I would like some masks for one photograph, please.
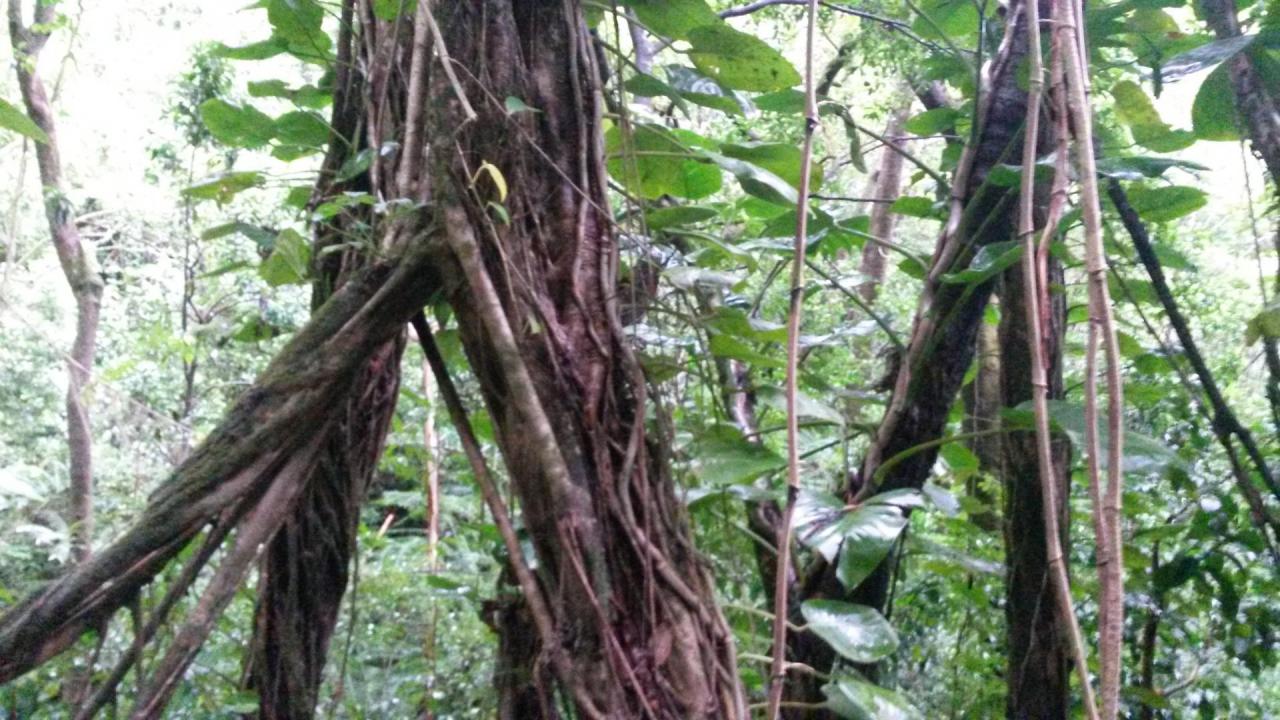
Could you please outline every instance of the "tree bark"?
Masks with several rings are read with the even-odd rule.
[[[399,334],[370,353],[338,408],[311,466],[299,504],[274,537],[261,560],[253,642],[245,671],[246,682],[259,696],[258,717],[267,720],[308,720],[314,715],[328,648],[339,614],[355,549],[360,509],[383,446],[397,397],[404,340]],[[363,99],[364,77],[352,71],[354,0],[344,2],[334,105],[331,116],[332,138],[311,203],[313,207],[343,193],[369,191],[368,172],[345,181],[336,180],[338,170],[367,145],[359,130],[360,104]],[[369,263],[367,254],[351,252],[325,252],[327,248],[361,235],[360,227],[379,229],[371,214],[362,209],[348,211],[315,228],[313,306],[318,311],[337,290]]]
[[[9,33],[14,52],[17,77],[27,115],[47,136],[46,141],[35,143],[46,216],[52,242],[65,278],[73,294],[77,308],[76,331],[71,350],[67,355],[68,387],[65,402],[69,456],[69,493],[72,535],[72,555],[77,562],[84,562],[91,555],[94,526],[93,500],[92,437],[89,406],[84,395],[91,378],[96,354],[100,309],[104,285],[91,245],[83,240],[75,223],[75,211],[67,197],[53,112],[44,84],[37,72],[39,56],[48,38],[49,27],[56,18],[56,6],[37,1],[33,24],[24,25],[20,0],[10,0],[8,7]]]
[[[873,237],[889,242],[893,242],[893,232],[898,216],[890,211],[890,207],[901,191],[904,157],[890,146],[882,149],[877,170],[869,182],[870,213],[869,234]],[[873,303],[886,277],[888,250],[878,243],[867,241],[862,250],[860,271],[864,278],[858,287],[858,292],[868,304]],[[882,135],[897,147],[903,133],[903,129],[909,110],[909,105],[893,111]]]
[[[1007,701],[1007,717],[1013,720],[1057,720],[1067,718],[1070,707],[1069,676],[1071,654],[1053,590],[1044,519],[1044,501],[1034,432],[1008,432],[1003,439],[1004,528],[1006,553]],[[1000,345],[1004,405],[1014,408],[1032,399],[1031,364],[1023,273],[1020,263],[1004,273],[1001,301]],[[1043,328],[1048,399],[1063,398],[1062,353],[1066,306],[1062,294],[1052,294],[1048,327]],[[1070,445],[1059,436],[1052,441],[1052,476],[1056,487],[1061,547],[1067,547]],[[1061,264],[1050,258],[1049,283],[1062,284]]]
[[[971,383],[964,388],[963,395],[966,412],[962,430],[967,434],[975,434],[968,442],[968,447],[978,459],[980,468],[994,476],[1000,475],[1003,461],[1003,437],[999,434],[979,434],[999,429],[1000,425],[1000,413],[1003,407],[1001,342],[999,328],[984,321],[978,331],[977,344],[976,373]],[[990,508],[970,516],[975,524],[987,531],[993,532],[998,529],[1001,517],[993,505],[995,501],[990,491],[982,486],[980,475],[975,474],[966,481],[965,493]],[[989,302],[996,303],[994,298]]]
[[[538,560],[538,572],[553,612],[558,642],[537,652],[558,657],[572,667],[570,697],[577,713],[587,717],[746,718],[745,701],[737,679],[733,641],[715,603],[710,581],[691,544],[686,519],[675,495],[664,439],[645,430],[645,382],[616,316],[617,252],[608,210],[600,135],[600,98],[594,51],[577,2],[485,0],[437,6],[436,12],[452,63],[463,69],[456,84],[439,72],[432,76],[433,196],[450,249],[447,296],[456,314],[462,342],[492,418],[496,436]],[[539,112],[508,115],[497,98],[518,97]],[[509,193],[505,198],[494,179],[500,174]],[[509,224],[491,208],[503,204]]]

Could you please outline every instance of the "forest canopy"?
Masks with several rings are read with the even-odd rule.
[[[1280,246],[1280,6],[1263,2],[1156,0],[261,0],[245,7],[176,1],[5,0],[0,135],[0,718],[539,719],[1280,718]]]

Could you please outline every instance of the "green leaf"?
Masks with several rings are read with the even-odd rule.
[[[277,235],[271,255],[259,266],[259,275],[272,287],[289,284],[303,284],[307,282],[311,255],[311,247],[307,239],[294,230],[286,229]]]
[[[1166,186],[1153,188],[1141,186],[1132,186],[1128,193],[1131,205],[1141,218],[1148,222],[1164,222],[1184,216],[1191,213],[1207,204],[1209,198],[1205,192],[1197,188],[1186,186]]]
[[[704,151],[704,155],[723,169],[734,175],[745,192],[753,196],[774,204],[790,208],[795,207],[798,201],[798,193],[792,185],[772,172],[747,161],[740,160],[710,151]]]
[[[627,90],[640,97],[664,96],[670,98],[679,107],[687,113],[686,101],[705,107],[718,110],[730,115],[743,115],[742,107],[736,98],[720,92],[705,92],[681,88],[664,82],[651,75],[645,74],[636,74],[623,85]],[[706,80],[711,89],[719,90],[718,86],[712,81]]]
[[[977,33],[979,15],[974,4],[965,0],[927,0],[919,5],[921,15],[912,22],[912,30],[917,34],[927,39],[940,40],[948,38],[953,40]]]
[[[1280,305],[1273,301],[1259,313],[1249,320],[1246,329],[1245,341],[1247,345],[1252,345],[1262,338],[1270,340],[1280,338]]]
[[[704,0],[628,0],[625,4],[631,7],[640,22],[655,33],[673,39],[688,39],[692,30],[702,26],[723,24],[723,22]]]
[[[698,199],[713,194],[721,188],[722,178],[720,171],[680,141],[667,129],[659,125],[641,124],[634,127],[629,136],[617,125],[606,131],[605,142],[608,172],[632,192],[646,198],[653,199],[666,195],[691,199]]]
[[[267,0],[267,12],[269,21],[278,36],[290,42],[301,43],[315,42],[317,37],[322,35],[323,9],[315,0]]]
[[[789,88],[757,96],[753,99],[753,103],[760,111],[787,114],[803,114],[806,102],[804,94],[800,91],[793,88]]]
[[[1161,76],[1165,82],[1176,80],[1222,62],[1247,48],[1257,39],[1257,35],[1239,35],[1234,37],[1210,41],[1191,50],[1181,53],[1166,61],[1160,68]]]
[[[221,142],[234,147],[255,148],[260,147],[271,140],[275,132],[275,122],[271,117],[251,106],[239,107],[224,100],[215,98],[206,101],[200,105],[200,114],[203,122],[212,135]]]
[[[700,26],[690,31],[688,39],[692,47],[688,56],[700,72],[727,87],[739,90],[766,92],[792,87],[801,82],[801,77],[789,61],[762,39],[722,24]]]
[[[672,101],[674,105],[687,114],[688,110],[687,104],[679,90],[651,74],[643,73],[637,73],[626,81],[623,85],[624,89],[636,96],[649,98],[661,96],[666,97]]]
[[[939,454],[958,481],[966,479],[975,473],[980,469],[980,459],[967,446],[959,442],[948,442],[941,447]]]
[[[766,143],[723,144],[721,150],[726,156],[751,163],[778,176],[798,190],[801,178],[802,153],[798,147],[785,143]],[[821,168],[816,166],[811,168],[810,177],[811,189],[815,191],[821,187],[822,175]]]
[[[392,21],[402,17],[412,17],[411,12],[416,9],[416,0],[373,0],[372,4],[374,15],[379,19],[385,21]]]
[[[1020,259],[1023,249],[1022,243],[1016,240],[994,243],[981,247],[973,257],[967,269],[942,275],[941,279],[943,283],[972,285],[984,282],[1015,264]]]
[[[785,467],[787,461],[778,454],[762,445],[748,442],[737,428],[725,425],[715,425],[695,443],[693,467],[694,474],[705,484],[716,487],[746,483],[764,474]]]
[[[1111,93],[1115,101],[1116,113],[1121,122],[1131,129],[1135,142],[1157,152],[1172,152],[1183,149],[1195,141],[1195,134],[1185,131],[1176,131],[1162,121],[1153,103],[1140,86],[1130,80],[1123,80],[1112,86]]]
[[[894,653],[899,645],[898,637],[893,628],[877,610],[867,606],[833,600],[809,600],[802,604],[801,611],[806,623],[806,628],[822,638],[841,656],[858,663],[874,663]]]
[[[0,127],[17,133],[37,142],[47,144],[49,139],[46,133],[20,109],[0,98]]]
[[[182,190],[183,195],[194,199],[209,200],[214,200],[221,204],[228,202],[238,193],[261,185],[264,181],[261,173],[250,171],[228,173],[208,179]]]
[[[917,196],[901,196],[890,205],[889,211],[896,214],[922,218],[935,218],[934,202],[930,198]]]
[[[801,391],[796,392],[796,412],[801,421],[813,423],[828,423],[834,425],[844,425],[846,418],[835,408],[814,398],[810,395]],[[757,399],[763,404],[785,414],[786,410],[786,396],[782,389],[771,385],[757,387]]]
[[[273,37],[265,40],[252,43],[243,46],[233,47],[220,43],[214,46],[213,55],[217,57],[233,60],[248,61],[263,60],[273,57],[288,51],[287,44],[277,37]]]
[[[843,675],[835,678],[823,687],[827,707],[834,713],[845,720],[922,720],[923,716],[898,693],[867,682],[851,675]]]
[[[724,334],[712,334],[709,344],[709,349],[714,357],[738,360],[757,368],[781,368],[786,364],[779,358],[762,354],[740,339]]]
[[[864,540],[880,544],[884,537],[893,534],[893,539],[906,523],[905,509],[922,506],[923,498],[919,491],[909,490],[878,494],[856,509],[851,510],[838,498],[831,494],[801,490],[794,509],[795,536],[804,545],[820,553],[828,562],[836,563],[847,536],[853,534],[855,543]],[[872,554],[873,550],[854,550],[855,554],[861,553],[864,559]],[[852,564],[848,569],[850,573],[857,568]]]
[[[875,570],[890,552],[894,543],[909,522],[899,507],[885,504],[865,504],[850,513],[839,523],[843,537],[837,568],[837,577],[847,590],[852,590]]]
[[[307,85],[297,88],[291,88],[282,80],[276,79],[261,81],[250,81],[247,86],[251,97],[273,97],[287,99],[300,106],[313,109],[323,108],[332,102],[331,94],[313,85]]]
[[[504,105],[507,115],[512,115],[524,112],[541,112],[530,106],[520,98],[515,96],[507,96],[504,101]]]
[[[1239,138],[1240,121],[1235,104],[1234,90],[1228,71],[1228,65],[1220,65],[1205,78],[1193,102],[1192,115],[1194,133],[1198,138],[1213,141],[1233,141]]]
[[[922,136],[937,135],[953,128],[961,114],[953,108],[942,107],[927,110],[912,117],[906,121],[904,128],[910,133]]]
[[[295,111],[283,115],[275,121],[274,132],[277,138],[282,142],[289,144],[307,147],[322,147],[328,143],[330,130],[328,123],[316,113],[301,111]]]
[[[1123,470],[1128,473],[1140,473],[1161,472],[1169,468],[1185,468],[1185,462],[1172,450],[1155,438],[1125,429],[1123,441]],[[1068,436],[1078,452],[1082,453],[1085,446],[1085,431],[1086,425],[1083,405],[1067,401],[1051,400],[1049,404],[1050,417],[1054,425]],[[1101,412],[1098,421],[1098,434],[1101,447],[1100,466],[1104,468],[1108,465],[1110,440],[1104,416]],[[1029,402],[1020,405],[1015,415],[1006,415],[1006,419],[1015,424],[1031,428],[1030,407]]]
[[[1194,172],[1209,171],[1208,167],[1186,160],[1148,156],[1133,156],[1129,157],[1105,157],[1098,161],[1097,168],[1100,175],[1121,180],[1140,180],[1144,178],[1160,178],[1166,171],[1176,168]]]
[[[681,225],[692,225],[704,222],[718,216],[719,212],[715,208],[691,205],[684,205],[665,208],[661,208],[648,211],[645,215],[646,223],[651,230],[658,230]]]

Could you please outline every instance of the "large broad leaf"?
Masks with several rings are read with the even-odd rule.
[[[651,230],[657,230],[684,225],[692,225],[704,222],[718,216],[720,212],[714,208],[694,205],[680,205],[666,208],[660,208],[648,211],[645,215],[646,223]]]
[[[960,112],[952,108],[942,107],[924,111],[908,119],[904,126],[907,131],[916,135],[925,136],[935,135],[954,128],[957,121],[961,116]]]
[[[287,43],[281,38],[273,37],[266,40],[256,42],[241,46],[234,47],[219,43],[213,46],[213,55],[226,59],[246,61],[265,60],[288,51]]]
[[[1097,164],[1099,174],[1106,177],[1124,180],[1137,180],[1161,177],[1167,171],[1174,168],[1182,169],[1191,172],[1208,171],[1208,167],[1186,160],[1149,156],[1131,156],[1129,157],[1108,157],[1100,159]]]
[[[803,489],[799,493],[795,503],[793,525],[796,538],[803,544],[820,553],[829,562],[835,562],[843,539],[843,529],[840,524],[846,513],[846,506],[840,499],[829,493],[821,493]]]
[[[796,391],[796,409],[797,415],[802,421],[840,425],[845,424],[845,418],[837,409],[801,391]],[[756,390],[758,400],[765,405],[776,409],[784,415],[786,411],[786,394],[781,388],[770,386],[758,386]]]
[[[955,40],[977,32],[979,14],[974,4],[965,0],[926,0],[919,5],[919,16],[913,21],[912,28],[918,35],[930,39],[941,40],[945,38]]]
[[[753,196],[774,204],[790,208],[795,207],[798,201],[798,193],[792,185],[772,172],[750,162],[729,157],[719,153],[705,151],[704,155],[725,170],[734,175],[745,192]]]
[[[837,568],[837,577],[846,589],[852,590],[875,570],[889,553],[908,522],[902,510],[895,506],[883,504],[866,504],[849,513],[839,524],[842,528],[843,544],[840,550]]]
[[[329,138],[329,125],[325,120],[315,113],[302,111],[296,111],[285,114],[276,120],[274,132],[281,142],[308,147],[320,147],[325,145]]]
[[[927,218],[936,217],[937,209],[933,200],[922,196],[900,196],[889,206],[889,212],[912,217]]]
[[[251,106],[240,107],[216,98],[205,101],[200,107],[200,114],[203,122],[212,135],[222,143],[235,147],[254,148],[263,146],[275,136],[275,122],[271,117]]]
[[[634,127],[631,133],[625,134],[619,126],[610,127],[605,136],[608,172],[631,191],[646,198],[655,199],[665,195],[691,199],[698,199],[712,194],[720,189],[722,182],[721,172],[692,150],[667,129],[659,125],[643,124]]]
[[[898,637],[893,628],[877,610],[867,606],[833,600],[810,600],[802,604],[801,611],[808,629],[823,639],[841,656],[858,663],[874,663],[894,653],[899,645]]]
[[[857,562],[845,571],[851,578],[856,565],[869,561],[881,549],[880,560],[888,550],[885,539],[891,544],[906,523],[905,510],[923,505],[922,495],[914,489],[878,494],[861,506],[852,509],[832,494],[801,490],[795,505],[793,522],[797,539],[803,544],[821,554],[829,562],[835,562],[847,537],[854,543],[865,542],[866,547],[854,550]]]
[[[1186,464],[1167,446],[1155,438],[1125,429],[1123,440],[1123,471],[1135,473],[1161,472],[1170,467],[1182,467]],[[1083,405],[1073,402],[1053,400],[1048,402],[1051,422],[1069,437],[1074,446],[1082,453],[1085,446],[1085,433],[1086,425]],[[1098,431],[1101,447],[1100,467],[1106,468],[1108,462],[1110,439],[1106,424],[1104,407],[1098,419]],[[1030,416],[1031,404],[1027,402],[1005,417],[1013,425],[1024,425],[1030,429],[1032,420]]]
[[[1209,42],[1175,56],[1164,63],[1160,69],[1163,81],[1171,82],[1222,62],[1248,47],[1257,39],[1257,35],[1242,35]]]
[[[786,58],[767,43],[754,35],[742,32],[722,23],[694,28],[687,37],[692,47],[688,56],[701,73],[732,89],[759,92],[767,92],[792,87],[801,81],[800,75]]]
[[[288,284],[302,284],[308,280],[311,251],[310,244],[305,237],[293,230],[287,229],[277,235],[271,255],[259,266],[259,275],[272,287]]]
[[[316,0],[268,0],[266,4],[269,21],[277,35],[292,43],[302,43],[315,42],[322,33],[324,10]]]
[[[697,440],[693,465],[694,473],[706,484],[719,487],[749,482],[763,474],[785,467],[786,461],[780,455],[761,445],[748,442],[737,428],[718,424]]]
[[[228,202],[238,193],[264,184],[264,179],[261,173],[252,171],[227,173],[205,180],[182,190],[182,194],[188,197],[201,200],[214,200],[221,204]]]
[[[650,97],[663,96],[669,98],[683,111],[688,112],[686,101],[705,107],[718,110],[731,115],[743,115],[742,106],[736,98],[721,92],[715,82],[704,78],[707,84],[714,92],[695,90],[681,87],[663,81],[652,75],[640,73],[628,79],[624,85],[626,90],[640,97]],[[696,75],[694,71],[687,71]]]
[[[33,122],[22,110],[0,98],[0,127],[17,133],[41,143],[47,143],[49,139],[46,133]]]
[[[1150,222],[1163,222],[1176,219],[1195,211],[1207,204],[1208,198],[1205,192],[1197,188],[1186,186],[1175,186],[1153,187],[1135,186],[1129,189],[1129,198],[1133,208],[1143,220]]]
[[[721,151],[728,157],[746,161],[771,172],[786,181],[798,190],[801,178],[802,152],[798,147],[785,143],[744,143],[723,145]],[[811,190],[820,189],[822,178],[822,170],[815,165],[811,169],[810,176]]]
[[[942,282],[952,284],[977,284],[985,281],[1015,264],[1021,256],[1024,244],[1015,240],[989,244],[982,247],[973,257],[968,268],[957,272],[943,274],[941,278]]]
[[[871,684],[860,678],[849,675],[843,675],[835,678],[823,687],[827,707],[838,716],[847,720],[922,720],[923,716],[897,692]]]
[[[1111,93],[1115,101],[1115,109],[1120,121],[1129,127],[1136,143],[1157,152],[1172,152],[1186,148],[1195,141],[1195,134],[1186,131],[1174,130],[1161,119],[1154,105],[1143,89],[1132,81],[1124,80],[1115,84],[1112,88]]]
[[[1215,141],[1233,141],[1238,139],[1240,122],[1235,104],[1234,91],[1230,78],[1227,65],[1221,65],[1205,78],[1193,102],[1192,113],[1193,126],[1196,136],[1201,139]]]
[[[724,23],[704,0],[627,0],[626,4],[633,10],[638,20],[652,32],[673,39],[688,39],[691,32],[696,28],[709,25],[718,25]]]

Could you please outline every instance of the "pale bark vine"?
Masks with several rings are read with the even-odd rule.
[[[14,52],[18,82],[27,115],[46,136],[43,142],[36,142],[36,155],[46,217],[52,242],[65,278],[76,302],[76,332],[68,358],[68,385],[65,402],[69,456],[69,491],[73,556],[79,563],[87,560],[92,551],[94,524],[93,438],[88,393],[97,351],[97,340],[104,283],[91,245],[82,238],[76,225],[74,209],[68,197],[53,110],[43,81],[38,72],[37,64],[57,15],[55,4],[36,1],[32,23],[25,24],[20,0],[10,0],[8,7],[9,36]]]

